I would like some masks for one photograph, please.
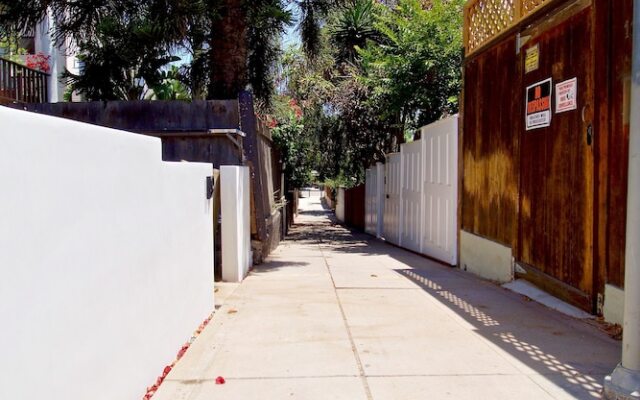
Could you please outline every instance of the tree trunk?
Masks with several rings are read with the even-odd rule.
[[[244,90],[248,82],[247,73],[247,58],[248,54],[247,43],[247,17],[243,0],[223,0],[222,5],[218,11],[220,15],[218,21],[213,27],[209,43],[210,47],[210,81],[208,87],[208,99],[230,99],[237,98],[240,91]]]

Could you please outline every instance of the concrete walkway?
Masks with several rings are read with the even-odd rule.
[[[316,196],[301,201],[302,211],[292,235],[275,253],[228,296],[209,325],[165,380],[154,400],[342,399],[346,400],[455,399],[599,399],[603,376],[612,371],[619,360],[621,345],[588,323],[568,317],[462,271],[445,266],[333,224]],[[216,376],[224,376],[227,384],[215,385]]]

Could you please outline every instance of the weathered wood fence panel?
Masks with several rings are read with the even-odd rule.
[[[485,0],[470,0],[466,6],[465,27],[467,54],[464,64],[463,116],[461,226],[463,232],[476,236],[479,252],[492,255],[496,245],[504,246],[510,254],[504,267],[515,271],[515,277],[528,279],[551,293],[588,311],[599,312],[607,301],[605,286],[623,287],[626,199],[628,164],[629,106],[632,0],[553,0],[530,2],[515,0],[496,2]],[[551,88],[549,125],[527,130],[525,126],[526,89],[549,79]],[[556,84],[575,82],[575,107],[557,110]],[[509,22],[490,32],[480,27],[503,23],[494,19],[506,12]]]

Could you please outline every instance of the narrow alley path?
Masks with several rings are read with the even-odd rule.
[[[588,323],[570,318],[462,271],[445,266],[332,223],[331,214],[324,210],[317,194],[301,201],[301,213],[291,235],[269,258],[268,262],[255,269],[216,312],[212,321],[165,380],[154,400],[342,399],[346,400],[455,399],[598,399],[604,375],[612,371],[619,360],[620,344]],[[217,375],[227,379],[224,385],[215,385]]]

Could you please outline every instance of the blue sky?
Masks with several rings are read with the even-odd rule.
[[[291,45],[299,44],[300,42],[299,36],[297,30],[299,15],[298,8],[289,4],[289,9],[292,13],[294,22],[292,25],[285,28],[285,31],[282,36],[282,45],[283,49],[288,47]]]

